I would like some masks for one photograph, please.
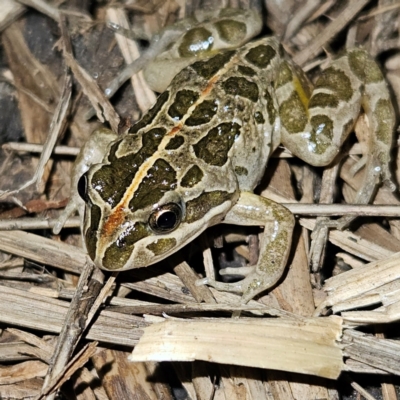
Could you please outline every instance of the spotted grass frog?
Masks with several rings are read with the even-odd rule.
[[[79,179],[78,190],[85,204],[83,234],[88,253],[97,266],[108,271],[118,271],[149,266],[169,256],[187,244],[209,227],[219,223],[265,226],[260,245],[260,255],[257,265],[235,269],[234,273],[245,277],[235,283],[224,283],[206,278],[203,282],[218,289],[241,293],[244,303],[277,283],[283,273],[288,256],[295,221],[293,215],[283,206],[253,193],[265,171],[270,154],[281,144],[307,163],[316,166],[329,165],[340,151],[343,142],[352,130],[361,108],[367,113],[370,127],[369,152],[363,159],[367,172],[363,187],[373,175],[390,181],[388,166],[394,121],[394,114],[387,87],[381,72],[374,60],[363,49],[352,49],[335,60],[324,71],[313,87],[304,72],[291,61],[276,38],[268,37],[244,44],[247,39],[260,31],[261,23],[258,12],[223,9],[217,18],[210,20],[204,15],[196,26],[184,24],[182,39],[167,51],[184,57],[174,62],[169,55],[164,54],[152,63],[147,72],[155,81],[157,90],[162,91],[155,104],[123,137],[116,138],[109,129],[100,131],[111,139],[103,157],[92,150],[93,142],[87,146],[94,156],[81,155],[86,172]],[[363,204],[369,200],[371,190],[361,189],[356,201]],[[166,89],[166,80],[159,71],[175,75]],[[216,50],[217,43],[223,47],[237,46],[235,49]],[[179,73],[171,68],[176,63],[182,69]]]

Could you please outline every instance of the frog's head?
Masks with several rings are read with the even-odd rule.
[[[117,271],[148,266],[163,259],[178,250],[204,231],[207,227],[219,222],[231,207],[238,194],[219,190],[206,192],[203,187],[196,192],[181,189],[179,181],[166,161],[161,159],[149,166],[138,169],[146,172],[139,179],[137,170],[133,180],[129,165],[101,164],[94,165],[79,179],[78,190],[86,205],[83,235],[89,255],[98,267],[107,270]]]

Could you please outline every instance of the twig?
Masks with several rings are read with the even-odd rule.
[[[68,73],[65,77],[62,93],[50,125],[49,133],[43,146],[43,151],[41,154],[38,166],[32,178],[27,182],[15,191],[7,192],[6,195],[8,196],[21,191],[36,182],[36,188],[38,191],[44,171],[44,169],[49,159],[56,142],[65,128],[65,125],[70,103],[72,91],[72,81],[71,77]]]
[[[10,231],[8,232],[0,232],[0,250],[9,253],[17,255],[44,264],[51,265],[76,274],[80,274],[87,260],[85,253],[83,250],[75,246],[53,240],[47,239],[41,236],[21,231]]]
[[[92,262],[88,260],[84,268],[76,289],[75,295],[72,300],[56,347],[55,352],[43,385],[42,392],[45,393],[50,389],[56,376],[60,374],[69,360],[89,321],[87,317],[90,310],[101,290],[103,283],[104,276],[102,272],[96,268]]]
[[[208,312],[225,311],[229,312],[236,311],[253,311],[255,310],[264,314],[272,315],[270,314],[275,312],[270,307],[260,304],[254,303],[250,305],[221,304],[201,303],[197,304],[193,303],[189,303],[185,304],[140,304],[132,306],[111,306],[108,310],[122,313],[133,314],[150,314],[161,315],[164,313],[170,314],[171,313],[180,313],[203,312]]]
[[[351,386],[361,395],[367,400],[377,400],[374,396],[370,395],[367,391],[358,384],[355,382],[351,382]]]
[[[385,7],[380,7],[371,12],[366,15],[362,16],[360,16],[359,21],[363,21],[375,16],[400,8],[400,4],[391,4],[393,5],[383,6]]]
[[[36,153],[41,153],[43,150],[43,145],[39,144],[14,142],[9,142],[2,145],[3,150],[16,151]],[[52,154],[60,155],[75,156],[79,153],[79,148],[67,146],[54,146]]]
[[[94,79],[78,64],[73,55],[66,24],[63,17],[60,21],[61,30],[64,43],[64,49],[63,53],[66,64],[70,67],[75,77],[81,85],[82,89],[90,101],[93,107],[95,108],[97,116],[103,123],[105,119],[109,122],[114,132],[118,132],[118,127],[120,119],[118,115],[107,98],[99,87]]]
[[[42,389],[42,394],[35,399],[36,400],[44,399],[42,397],[50,393],[53,393],[57,390],[80,368],[87,362],[89,358],[95,354],[98,342],[91,342],[84,347],[60,372],[59,374],[55,376],[49,384],[46,389]]]
[[[26,218],[17,218],[0,220],[0,231],[15,230],[22,230],[45,229],[51,229],[55,226],[59,219],[45,219],[41,217],[37,218]],[[64,224],[64,228],[79,228],[81,223],[79,217],[73,217],[68,219],[66,223]]]
[[[57,22],[59,22],[60,14],[60,13],[59,9],[42,0],[16,0],[20,3],[33,8],[42,13],[46,15]]]
[[[298,64],[302,65],[320,52],[323,46],[325,45],[339,32],[351,21],[353,20],[355,16],[370,0],[361,0],[359,1],[355,1],[349,2],[347,7],[338,15],[336,19],[327,26],[319,35],[315,37],[313,41],[309,44],[307,48],[301,50],[297,55],[293,57],[293,61]]]

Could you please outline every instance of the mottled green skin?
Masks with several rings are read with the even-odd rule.
[[[260,261],[242,283],[235,286],[208,281],[212,286],[234,291],[238,286],[247,301],[256,294],[278,282],[286,262],[294,221],[290,213],[278,204],[251,194],[261,179],[271,153],[281,142],[296,155],[312,165],[327,165],[333,160],[354,124],[362,106],[366,109],[372,126],[370,156],[374,166],[381,165],[384,177],[387,172],[394,117],[387,89],[377,65],[363,50],[355,49],[334,62],[317,81],[314,89],[301,69],[290,61],[275,38],[265,38],[233,50],[226,50],[209,58],[196,61],[178,74],[150,111],[132,128],[130,133],[111,144],[101,164],[94,165],[88,172],[89,190],[84,196],[88,204],[84,230],[89,255],[99,267],[110,270],[120,270],[150,265],[175,252],[210,226],[225,220],[232,224],[267,225],[271,222],[274,230],[261,247]],[[180,211],[178,222],[172,231],[156,231],[148,220],[157,221],[157,213],[167,204],[176,205]],[[214,27],[226,42],[234,32],[238,41],[248,26],[225,18]],[[208,37],[208,29],[196,28],[186,33],[179,52],[188,53],[190,39],[200,43]],[[373,92],[378,86],[379,94]]]
[[[197,165],[193,165],[186,173],[183,177],[181,181],[181,186],[190,188],[201,182],[202,178],[204,177],[204,173],[203,172]]]
[[[90,234],[86,239],[90,254],[101,267],[108,269],[121,269],[121,264],[128,263],[128,253],[137,254],[130,257],[138,267],[152,263],[162,256],[162,249],[171,250],[170,246],[152,245],[151,237],[156,244],[161,239],[175,239],[176,247],[196,236],[208,226],[218,222],[237,200],[240,190],[252,190],[262,177],[263,171],[259,166],[266,164],[271,148],[271,136],[264,133],[272,130],[270,123],[276,115],[272,99],[268,98],[276,73],[274,55],[278,54],[277,43],[273,40],[271,44],[253,45],[240,51],[225,51],[207,60],[201,60],[188,67],[175,77],[166,93],[160,96],[155,106],[131,129],[132,133],[112,144],[103,164],[95,166],[89,173],[90,187],[88,195],[93,203],[103,202],[101,217],[97,207],[88,213],[87,224]],[[181,226],[174,232],[160,236],[153,233],[148,225],[148,219],[155,205],[161,205],[172,200],[181,205],[184,211]],[[261,77],[258,70],[262,66],[267,77]],[[111,267],[113,257],[117,266]]]

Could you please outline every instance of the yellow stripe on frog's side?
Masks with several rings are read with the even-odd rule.
[[[308,114],[308,108],[309,100],[309,96],[305,91],[304,86],[300,81],[297,76],[293,76],[293,87],[294,89],[297,93],[299,97],[301,102],[306,110],[307,116]]]

